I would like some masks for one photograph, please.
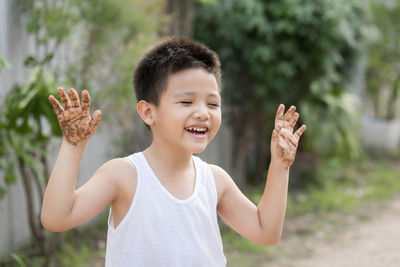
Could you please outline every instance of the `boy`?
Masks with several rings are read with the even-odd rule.
[[[134,75],[134,86],[137,99],[137,111],[144,122],[151,130],[153,137],[152,144],[145,150],[127,157],[110,160],[98,169],[86,184],[75,190],[76,179],[81,158],[87,141],[95,133],[102,114],[97,109],[91,119],[89,94],[85,89],[82,93],[82,106],[75,90],[69,89],[70,101],[62,88],[58,90],[64,109],[53,96],[48,97],[57,114],[64,137],[58,157],[48,183],[43,202],[41,217],[43,225],[50,231],[64,231],[88,221],[110,204],[106,253],[106,266],[225,266],[226,262],[217,221],[217,213],[235,230],[246,238],[260,245],[266,246],[276,244],[280,238],[285,214],[289,171],[294,159],[299,139],[306,127],[302,126],[293,135],[293,129],[299,116],[292,105],[284,115],[284,106],[280,105],[276,115],[271,144],[271,161],[264,195],[257,207],[242,194],[230,176],[220,167],[208,164],[192,154],[203,151],[216,134],[221,123],[221,107],[220,90],[221,84],[220,63],[216,54],[201,43],[181,38],[173,38],[160,43],[150,49],[139,63]]]

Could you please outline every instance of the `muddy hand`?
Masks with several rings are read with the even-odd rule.
[[[63,133],[64,138],[71,144],[76,145],[80,142],[88,140],[96,131],[101,118],[101,111],[97,110],[93,113],[93,117],[90,116],[90,98],[88,90],[83,90],[82,95],[82,105],[80,104],[79,97],[76,91],[71,87],[68,91],[70,96],[70,100],[63,88],[58,88],[58,93],[63,104],[64,108],[59,103],[54,96],[50,95],[49,99],[57,115],[60,127]]]
[[[299,117],[299,113],[295,112],[297,107],[293,106],[292,105],[284,115],[285,106],[282,103],[278,108],[276,115],[275,122],[275,127],[273,131],[271,143],[271,153],[272,159],[276,161],[281,162],[288,167],[293,163],[296,153],[300,137],[306,129],[306,125],[303,124],[297,131],[293,133],[293,129]]]

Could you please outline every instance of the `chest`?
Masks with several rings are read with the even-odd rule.
[[[163,189],[169,194],[175,198],[181,200],[187,199],[188,198],[194,193],[196,185],[196,177],[193,173],[193,175],[189,175],[185,177],[178,177],[170,179],[160,178],[156,177],[161,188]]]
[[[198,177],[195,171],[186,173],[187,174],[172,177],[162,173],[153,170],[152,177],[142,177],[142,179],[147,179],[146,183],[148,187],[150,182],[152,188],[148,188],[147,193],[150,193],[150,189],[154,195],[155,192],[162,193],[175,201],[184,201],[192,196],[195,192],[197,186],[203,190],[215,190],[210,186],[214,186],[217,193],[217,201],[218,203],[223,191],[223,184],[220,179],[216,179],[214,173],[212,175],[213,183],[208,187],[206,189],[202,183],[196,184]],[[125,183],[122,192],[122,196],[118,202],[112,204],[114,219],[114,225],[118,225],[127,212],[137,192],[138,182],[137,177],[133,177],[136,178],[132,180],[130,176],[129,179],[124,179]],[[154,192],[155,188],[162,189]]]

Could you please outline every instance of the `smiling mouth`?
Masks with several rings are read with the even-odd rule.
[[[191,134],[195,135],[196,136],[203,136],[208,132],[208,128],[194,127],[188,127],[184,129]]]

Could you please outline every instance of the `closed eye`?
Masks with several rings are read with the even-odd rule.
[[[219,105],[217,104],[209,103],[208,105],[215,107],[219,107]]]
[[[188,101],[181,101],[180,103],[187,105],[192,104],[192,102]]]

